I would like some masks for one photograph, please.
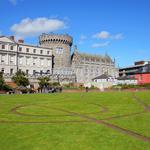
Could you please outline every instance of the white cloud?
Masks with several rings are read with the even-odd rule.
[[[57,19],[51,19],[44,17],[40,17],[38,18],[32,19],[28,18],[22,19],[20,23],[12,25],[11,30],[13,32],[18,36],[24,37],[35,36],[36,36],[44,32],[51,32],[59,30],[65,28],[66,26],[64,21]]]
[[[16,6],[18,2],[23,2],[25,0],[7,0],[14,6]]]
[[[92,45],[93,48],[104,47],[108,46],[110,43],[108,40],[107,42],[101,43],[96,43]]]
[[[17,4],[17,0],[9,0],[10,3],[15,6]]]
[[[114,34],[114,35],[109,33],[108,31],[102,31],[98,33],[97,32],[94,36],[93,34],[93,38],[102,39],[111,39],[118,40],[123,38],[123,37],[122,33]]]
[[[83,35],[82,36],[81,34],[80,39],[83,40],[87,39],[87,36]]]
[[[120,32],[119,34],[113,35],[112,34],[111,38],[116,40],[123,39],[123,36]]]
[[[87,38],[88,37],[84,35],[80,35],[79,40],[78,44],[79,43],[80,44],[84,43],[84,42]]]
[[[106,31],[102,31],[92,36],[95,38],[106,39],[110,37],[110,33]]]

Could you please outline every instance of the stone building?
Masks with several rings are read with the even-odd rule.
[[[25,44],[23,40],[20,40],[16,42],[13,36],[9,37],[4,36],[0,36],[0,71],[4,72],[5,79],[10,80],[12,75],[18,70],[22,70],[29,76],[30,82],[35,83],[38,76],[49,75],[53,81],[57,81],[63,83],[74,82],[83,83],[87,82],[91,82],[93,78],[105,73],[114,77],[118,76],[118,70],[115,66],[115,63],[108,55],[102,56],[86,54],[82,54],[78,52],[77,48],[76,46],[72,55],[71,54],[71,47],[73,43],[72,37],[66,34],[43,34],[39,36],[39,45],[37,46],[33,45]]]
[[[105,74],[110,75],[114,77],[117,77],[118,75],[118,70],[115,66],[115,61],[112,61],[112,60],[107,54],[104,56],[81,53],[78,52],[77,48],[76,46],[72,55],[72,67],[76,75],[77,81],[78,82],[80,83],[91,82],[93,78],[94,78],[100,75]]]

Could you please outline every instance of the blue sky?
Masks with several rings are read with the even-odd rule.
[[[68,33],[73,37],[74,41],[74,45],[77,45],[79,51],[94,54],[101,54],[103,55],[107,52],[112,58],[116,58],[117,64],[121,67],[132,65],[135,61],[142,60],[146,60],[150,59],[150,0],[0,0],[0,35],[16,35],[19,39],[19,37],[24,38],[27,43],[37,44],[38,40],[38,35],[44,32],[51,33],[49,32],[60,33]]]

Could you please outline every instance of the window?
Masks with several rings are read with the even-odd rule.
[[[47,51],[48,56],[50,53],[50,51]]]
[[[36,53],[36,49],[33,49],[33,53]]]
[[[10,57],[10,64],[14,64],[14,56],[12,54]]]
[[[5,56],[7,55],[2,55],[1,58],[1,63],[5,63]]]
[[[5,49],[5,45],[2,45],[2,49]]]
[[[47,59],[47,66],[51,66],[51,60],[49,59]]]
[[[29,74],[29,70],[27,68],[26,73],[27,76]]]
[[[26,48],[26,52],[29,52],[29,48]]]
[[[36,70],[33,70],[33,75],[37,74],[36,73]]]
[[[56,54],[63,54],[63,47],[56,47]]]
[[[44,64],[44,59],[41,58],[40,61],[40,65],[43,66]]]
[[[3,69],[2,67],[1,72],[4,73],[4,68]]]
[[[22,47],[19,47],[19,51],[21,52],[22,51]]]
[[[26,65],[30,65],[30,57],[26,57]]]
[[[12,46],[10,46],[10,50],[13,50],[14,47]]]
[[[19,64],[22,65],[23,63],[23,57],[19,57]]]
[[[38,58],[33,58],[33,65],[36,65],[37,59]]]
[[[40,50],[40,54],[43,54],[43,50]]]
[[[11,76],[13,73],[13,69],[11,67],[10,72]]]

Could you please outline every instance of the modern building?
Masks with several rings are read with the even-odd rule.
[[[139,62],[136,62],[135,61],[134,66],[127,67],[119,69],[119,75],[120,77],[125,76],[127,76],[129,78],[134,78],[136,79],[138,84],[143,84],[150,83],[150,61],[137,61]]]
[[[86,54],[82,54],[78,52],[77,47],[75,47],[74,51],[71,55],[71,47],[73,43],[73,38],[66,34],[55,34],[42,34],[39,38],[39,44],[38,46],[27,44],[25,44],[23,40],[16,41],[13,36],[9,37],[4,36],[0,36],[0,71],[4,72],[4,76],[6,80],[10,81],[12,76],[17,70],[21,70],[25,72],[28,76],[31,82],[33,83],[37,82],[37,77],[45,75],[51,76],[51,79],[62,83],[75,82],[80,83],[91,82],[94,77],[101,75],[105,73],[114,77],[118,77],[118,70],[115,66],[115,62],[108,55],[102,56]]]

